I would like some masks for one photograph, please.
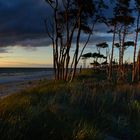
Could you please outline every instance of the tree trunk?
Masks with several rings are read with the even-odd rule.
[[[135,82],[136,78],[135,80],[135,74],[136,64],[135,60],[136,56],[136,50],[138,37],[138,33],[139,23],[140,13],[139,13],[137,18],[137,22],[136,35],[134,45],[134,49],[133,62],[132,75],[132,82]]]
[[[119,35],[119,70],[121,66],[121,56],[122,52],[120,51],[122,51],[121,47],[122,47],[121,43],[122,45],[121,34],[121,30],[120,28]]]
[[[123,60],[124,54],[124,45],[126,34],[126,25],[124,25],[123,30],[123,34],[122,32],[122,28],[119,32],[119,43],[120,41],[119,45],[120,43],[119,54],[119,62],[118,75],[117,80],[120,81],[124,81],[125,80],[124,77]]]
[[[76,70],[78,62],[78,58],[79,46],[80,39],[81,29],[81,17],[79,17],[78,24],[78,30],[76,42],[76,45],[75,58],[73,72],[71,78],[70,82],[71,81],[72,81],[75,76],[76,72]],[[80,11],[81,13],[81,10]]]
[[[136,80],[140,81],[140,49],[139,47],[139,52],[138,53],[136,66],[134,74],[135,80],[138,79]]]
[[[116,28],[116,23],[114,26],[113,36],[112,45],[111,57],[110,60],[109,71],[109,75],[108,79],[111,80],[112,78],[112,64],[114,53],[114,46],[115,42]]]
[[[58,44],[58,33],[59,35],[58,31],[58,27],[57,14],[57,6],[54,11],[54,15],[55,29],[55,35],[56,33],[55,42],[55,53],[56,67],[56,77],[57,79],[55,80],[59,80],[61,78],[59,77],[60,71],[60,67],[58,53],[59,55],[58,49],[59,45]]]
[[[121,56],[121,70],[123,70],[123,64],[124,52],[124,45],[126,34],[126,25],[124,25],[123,36],[122,43],[122,45],[121,49],[122,47]]]
[[[138,64],[138,73],[137,71],[138,75],[138,81],[140,81],[140,50],[139,48],[138,60],[137,64],[138,62],[137,66]]]
[[[56,78],[56,64],[55,51],[55,45],[53,40],[53,63],[54,75],[55,80]]]

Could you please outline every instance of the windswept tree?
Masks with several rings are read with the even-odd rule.
[[[84,66],[82,67],[86,68],[86,60],[92,57],[92,53],[90,52],[88,53],[86,53],[81,56],[81,57],[84,61]]]
[[[132,46],[133,47],[135,43],[132,41],[126,41],[126,43],[125,41],[123,45],[124,53],[126,49],[127,51],[128,47]],[[113,44],[117,47],[116,48],[120,49],[118,48],[120,48],[120,44],[118,43]]]
[[[132,11],[129,6],[130,6],[130,0],[116,0],[117,4],[116,2],[115,13],[115,17],[116,27],[116,31],[118,35],[119,45],[118,43],[119,53],[119,64],[118,75],[118,79],[122,79],[124,78],[123,63],[124,53],[125,47],[124,43],[126,42],[126,37],[128,33],[129,35],[129,30],[132,25],[133,25],[134,21],[134,17],[131,15]]]
[[[125,43],[124,41],[123,48],[123,56],[125,52],[129,47],[133,46],[131,47],[134,47],[135,42],[134,44],[134,41],[126,41]],[[120,47],[120,43],[116,43],[114,44],[116,48],[120,49],[121,45]]]
[[[109,45],[105,42],[100,43],[96,44],[97,49],[99,54],[99,58],[105,58],[107,63],[107,59],[109,55]],[[104,57],[101,53],[101,49],[105,49],[103,50],[106,51],[106,57]],[[101,55],[100,56],[100,54],[101,54]]]
[[[126,38],[126,36],[128,32],[129,28],[130,25],[134,23],[134,19],[131,15],[131,9],[129,9],[129,2],[131,1],[127,0],[127,1],[126,0],[122,1],[119,1],[117,12],[118,12],[117,19],[118,24],[120,24],[118,31],[119,38],[119,42],[120,46],[119,53],[120,57],[119,55],[119,64],[121,69],[123,65],[123,59],[124,51],[125,47],[124,49],[124,45]]]
[[[100,52],[100,50],[103,49],[107,49],[109,47],[107,43],[105,42],[100,43],[96,44],[96,45],[98,52],[99,54]]]
[[[126,46],[124,44],[126,41],[126,36],[129,32],[130,26],[131,25],[134,23],[134,19],[131,14],[132,13],[132,9],[130,9],[130,0],[117,0],[113,1],[114,5],[112,6],[114,6],[112,10],[114,12],[112,12],[113,14],[111,18],[108,18],[107,24],[110,29],[111,27],[110,31],[107,32],[113,34],[112,41],[111,55],[110,59],[109,68],[109,72],[108,79],[112,80],[112,65],[114,54],[115,39],[119,40],[119,43],[116,44],[119,50],[119,70],[117,71],[121,72],[120,75],[119,73],[120,77],[122,72],[123,73],[123,63],[124,51]]]
[[[93,62],[98,62],[99,57],[101,59],[105,59],[106,61],[107,57],[100,53],[95,53],[97,52],[93,53],[89,52],[90,53],[86,53],[82,55],[82,59],[86,60],[86,59],[90,58],[94,58]]]
[[[55,78],[59,80],[60,79],[68,80],[72,81],[76,73],[76,68],[81,56],[89,41],[93,31],[94,27],[95,24],[100,17],[101,12],[99,12],[104,6],[103,0],[88,0],[88,3],[83,0],[45,0],[49,6],[50,6],[53,13],[51,25],[53,26],[50,26],[50,19],[49,21],[47,17],[45,21],[46,26],[46,30],[52,42],[53,46],[53,54],[55,74]],[[80,46],[81,38],[82,34],[86,34],[87,38],[80,53]],[[71,49],[74,44],[76,44],[75,46],[74,55],[71,57],[70,53]],[[73,72],[69,71],[69,67],[71,67],[72,71]]]
[[[92,58],[94,58],[94,61],[97,62],[99,58],[102,59],[106,59],[107,57],[100,53],[96,53],[96,52],[92,54]]]

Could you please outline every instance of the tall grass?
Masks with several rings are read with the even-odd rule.
[[[140,140],[140,86],[138,85],[132,86],[128,84],[122,85],[116,85],[103,80],[97,82],[96,78],[92,77],[84,78],[79,76],[76,80],[69,84],[62,81],[58,82],[53,81],[47,82],[43,81],[38,87],[29,89],[17,94],[12,95],[0,100],[0,140],[31,140],[31,139],[48,140],[106,140],[110,138],[115,138],[121,140]],[[85,77],[88,73],[81,75]]]

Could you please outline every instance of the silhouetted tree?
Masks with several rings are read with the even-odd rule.
[[[124,48],[124,44],[128,30],[129,26],[128,28],[129,25],[134,23],[134,19],[130,14],[131,10],[127,8],[129,8],[129,1],[123,0],[125,1],[121,1],[119,4],[120,8],[119,6],[119,9],[117,9],[118,13],[117,20],[120,25],[119,32],[119,37],[120,49],[120,53],[119,64],[121,68],[123,64],[123,62]]]
[[[80,57],[84,60],[84,68],[86,68],[86,61],[87,59],[92,57],[92,53],[91,52],[89,53],[84,54]]]
[[[96,44],[96,45],[98,52],[99,53],[100,53],[100,49],[104,48],[102,49],[107,48],[108,48],[108,44],[105,42],[103,42],[101,43]]]
[[[96,45],[99,55],[98,59],[99,58],[105,58],[107,62],[107,58],[109,53],[108,48],[109,50],[109,45],[105,42],[100,43],[96,44]],[[105,57],[102,55],[100,55],[101,48],[102,49],[106,49],[106,57]]]
[[[124,53],[126,49],[131,46],[134,46],[135,43],[132,41],[126,41],[125,43],[124,41],[123,48]],[[117,47],[116,48],[120,49],[120,44],[118,43],[113,44]]]
[[[78,62],[79,62],[80,58],[90,39],[95,24],[100,17],[99,10],[103,8],[104,6],[103,0],[88,0],[88,2],[85,2],[85,0],[45,0],[50,6],[53,12],[53,26],[50,27],[54,28],[51,30],[54,30],[54,34],[52,36],[48,29],[51,25],[47,25],[47,20],[45,20],[46,26],[46,31],[49,32],[48,35],[51,38],[53,46],[53,51],[55,74],[56,79],[61,79],[68,80],[72,81],[75,75]],[[81,34],[85,34],[89,35],[83,46],[81,53],[79,51],[81,38]],[[70,50],[72,45],[74,41],[75,38],[76,40],[76,47],[74,51],[74,55],[71,59],[70,57]],[[72,71],[73,72],[69,71],[69,67],[71,67]],[[70,64],[71,61],[71,66]]]
[[[129,8],[130,0],[115,0],[117,1],[117,5],[115,11],[116,15],[115,18],[116,16],[117,29],[119,41],[119,64],[118,75],[118,79],[124,79],[123,63],[123,59],[125,47],[124,44],[126,40],[126,35],[128,34],[130,26],[131,25],[134,23],[134,17],[131,16],[131,14],[132,10]]]

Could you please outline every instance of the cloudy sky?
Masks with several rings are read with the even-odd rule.
[[[44,20],[46,16],[50,15],[50,10],[46,3],[45,4],[45,0],[0,0],[0,67],[48,67],[52,66],[52,51],[50,42],[45,33]],[[95,51],[93,46],[99,41],[99,42],[106,41],[110,42],[111,40],[111,35],[109,35],[105,34],[104,26],[98,24],[96,27],[96,31],[93,35],[88,47],[88,48],[85,52],[91,51]],[[82,40],[86,39],[84,35]],[[93,50],[90,49],[92,48]]]
[[[51,53],[51,49],[49,49],[50,44],[49,41],[46,36],[44,26],[44,19],[49,13],[50,15],[49,10],[50,10],[44,0],[0,0],[0,67],[7,66],[31,66],[39,67],[50,66],[52,62]]]

